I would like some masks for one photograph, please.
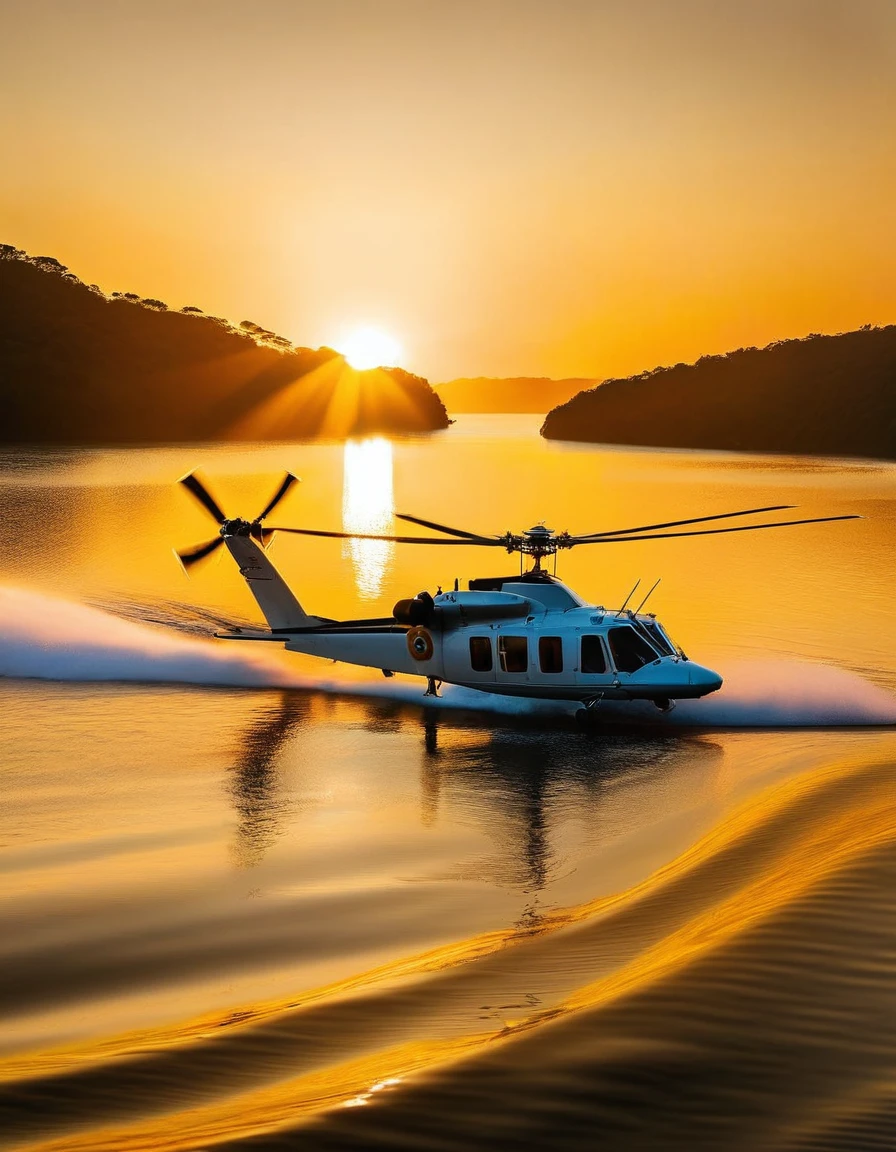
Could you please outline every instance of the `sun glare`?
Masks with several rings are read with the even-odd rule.
[[[382,436],[358,441],[347,440],[344,450],[343,510],[342,528],[347,533],[384,534],[393,531],[394,500],[393,495],[393,445]],[[361,597],[366,600],[376,599],[382,590],[386,573],[392,562],[395,545],[385,541],[353,539],[347,542],[342,553],[352,559],[356,586]]]
[[[364,370],[380,366],[393,367],[397,365],[401,357],[402,351],[400,344],[393,337],[379,329],[372,327],[363,327],[353,330],[341,343],[340,350],[349,364],[355,369]]]

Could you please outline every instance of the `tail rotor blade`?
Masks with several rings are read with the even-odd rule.
[[[218,524],[223,524],[226,517],[216,501],[202,482],[195,473],[189,473],[182,477],[179,481],[209,513]]]
[[[176,552],[176,554],[185,569],[188,569],[195,564],[213,553],[225,542],[222,536],[216,536],[211,540],[203,544],[198,545],[190,549]]]
[[[263,510],[256,518],[256,522],[260,522],[273,511],[285,496],[293,484],[299,481],[299,478],[288,472],[286,472],[283,480],[275,493]]]

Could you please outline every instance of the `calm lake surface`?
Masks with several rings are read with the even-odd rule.
[[[0,784],[0,1148],[63,1150],[362,1148],[876,1149],[896,1147],[896,466],[877,462],[592,448],[541,442],[535,417],[466,417],[432,438],[333,444],[0,453]],[[490,534],[533,524],[586,532],[772,504],[798,504],[797,517],[859,512],[865,520],[780,530],[577,549],[560,557],[560,575],[589,600],[618,606],[635,582],[663,579],[650,604],[688,654],[726,676],[722,692],[673,711],[608,712],[603,728],[580,731],[564,707],[527,705],[455,691],[424,702],[421,682],[205,638],[222,622],[261,619],[225,550],[186,579],[170,550],[208,539],[215,527],[173,481],[198,466],[228,514],[255,516],[287,467],[303,478],[274,518],[296,526],[390,533],[395,509]],[[518,561],[471,548],[409,548],[279,536],[270,553],[310,611],[333,617],[388,614],[397,599],[473,577],[511,572]]]

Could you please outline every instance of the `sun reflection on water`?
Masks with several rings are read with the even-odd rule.
[[[393,445],[382,436],[346,442],[344,450],[343,501],[343,531],[367,534],[379,534],[392,532],[394,507],[393,486]],[[367,600],[376,599],[381,593],[386,573],[393,560],[394,546],[388,542],[354,540],[345,542],[343,555],[351,559],[356,587],[361,598]]]

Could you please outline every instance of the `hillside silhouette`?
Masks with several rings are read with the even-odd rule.
[[[781,453],[896,458],[896,326],[871,327],[832,336],[816,335],[773,343],[764,348],[742,348],[724,355],[702,357],[696,364],[661,368],[628,378],[608,380],[550,411],[540,431],[548,438],[616,444]]]
[[[592,378],[580,378],[555,380],[543,377],[501,378],[478,377],[474,378],[460,378],[434,386],[449,413],[524,413],[541,414],[566,401],[584,389],[592,387],[598,382]]]
[[[302,349],[250,320],[235,326],[192,305],[175,312],[160,301],[122,293],[105,294],[95,285],[86,285],[52,257],[31,257],[9,245],[0,245],[0,391],[4,412],[0,441],[10,443],[65,444],[187,442],[205,440],[284,440],[324,435],[338,437],[382,431],[427,431],[448,425],[444,406],[426,380],[395,368],[357,372],[330,348]]]

